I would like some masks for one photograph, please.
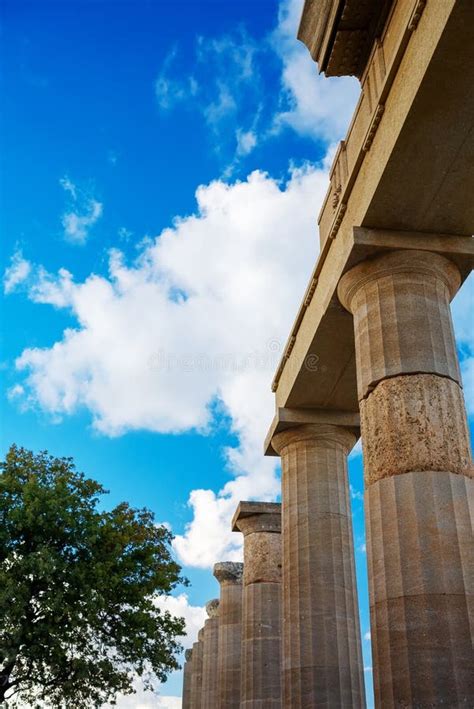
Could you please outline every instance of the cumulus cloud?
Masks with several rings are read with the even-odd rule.
[[[23,375],[24,398],[56,419],[85,408],[90,411],[94,427],[106,435],[118,435],[128,430],[141,429],[164,433],[177,433],[192,429],[207,433],[221,413],[228,417],[239,444],[226,450],[226,466],[220,491],[194,490],[189,501],[194,517],[184,533],[175,539],[175,548],[184,563],[204,567],[225,556],[239,557],[240,544],[229,531],[229,520],[238,500],[248,498],[272,499],[279,493],[275,461],[262,456],[262,442],[274,411],[270,381],[318,252],[314,215],[326,189],[326,166],[309,165],[291,170],[286,181],[280,182],[257,170],[246,179],[229,184],[219,180],[198,188],[196,214],[176,219],[174,225],[143,245],[136,261],[127,264],[120,250],[111,251],[108,276],[93,275],[78,283],[65,268],[54,276],[36,266],[28,291],[30,299],[69,310],[76,321],[51,348],[26,348],[15,363]]]
[[[66,176],[60,180],[60,184],[65,192],[69,194],[70,200],[69,204],[66,210],[62,215],[61,220],[64,231],[64,236],[66,240],[72,243],[80,245],[86,243],[91,229],[96,223],[102,215],[103,209],[103,204],[90,195],[88,192],[81,189]]]
[[[9,294],[15,291],[20,285],[25,283],[29,276],[31,271],[31,266],[30,262],[23,258],[21,250],[17,250],[11,258],[10,265],[5,271],[3,280],[4,290],[5,294]]]

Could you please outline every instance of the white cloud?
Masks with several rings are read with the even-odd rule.
[[[461,370],[466,404],[469,416],[474,416],[474,330],[473,323],[474,301],[474,276],[471,274],[458,293],[452,303],[452,309],[454,328],[456,336],[456,340],[461,353]]]
[[[118,697],[115,704],[105,706],[116,707],[119,709],[181,709],[182,703],[181,697],[171,696],[157,695],[148,691],[144,691],[140,683],[136,684],[136,691],[134,694]]]
[[[351,460],[358,457],[362,455],[363,451],[362,450],[362,440],[363,439],[359,438],[349,455],[349,460]]]
[[[176,537],[175,546],[183,562],[204,568],[225,557],[240,557],[240,535],[231,534],[228,523],[240,498],[274,499],[279,491],[275,461],[262,456],[262,442],[273,413],[274,403],[269,384],[317,254],[317,236],[313,217],[327,187],[325,167],[309,166],[292,170],[286,183],[281,183],[256,170],[245,181],[228,184],[218,180],[197,189],[197,214],[179,219],[154,240],[146,240],[134,264],[126,264],[120,251],[111,252],[108,277],[92,275],[78,284],[65,269],[56,278],[37,268],[28,289],[31,300],[69,309],[78,323],[50,348],[27,348],[17,360],[17,367],[24,375],[25,400],[57,418],[85,408],[91,412],[95,429],[110,436],[136,429],[167,433],[193,429],[206,432],[221,411],[228,415],[239,445],[226,451],[227,467],[220,491],[194,490],[189,497],[194,518],[183,535]]]
[[[3,281],[5,294],[9,294],[15,291],[19,285],[24,284],[31,272],[31,266],[30,262],[24,259],[21,251],[17,250],[11,258],[11,264],[5,271]]]
[[[250,153],[255,147],[257,143],[257,137],[254,131],[250,130],[249,131],[245,131],[238,129],[236,134],[237,144],[237,156],[244,156]]]
[[[318,75],[317,67],[306,47],[295,41],[303,0],[281,0],[275,29],[257,40],[242,27],[232,33],[213,38],[198,36],[195,47],[186,51],[192,58],[192,75],[183,79],[183,69],[177,65],[178,50],[175,46],[166,57],[155,83],[155,92],[160,109],[169,110],[182,103],[199,112],[211,129],[214,149],[228,157],[227,150],[236,150],[224,174],[229,175],[241,159],[252,152],[255,147],[278,134],[283,128],[290,127],[297,133],[317,140],[330,141],[339,140],[344,134],[360,92],[359,81],[350,77],[328,79]],[[280,92],[264,91],[269,75],[274,69],[281,70]],[[228,143],[228,137],[235,134],[237,142],[236,147]]]
[[[339,140],[345,133],[360,93],[360,84],[354,77],[327,78],[318,74],[318,68],[306,47],[296,41],[296,37],[302,8],[302,0],[282,0],[279,7],[278,25],[273,36],[273,47],[280,56],[283,64],[282,79],[282,105],[274,120],[274,129],[278,130],[287,124],[298,133],[317,139],[329,141]]]
[[[355,489],[351,484],[350,487],[350,491],[351,497],[353,500],[357,500],[363,502],[364,500],[364,496],[362,491]]]
[[[186,627],[186,635],[179,641],[186,647],[190,647],[197,639],[198,632],[202,627],[207,616],[205,607],[190,605],[188,597],[186,593],[182,593],[177,596],[161,596],[157,597],[155,604],[160,610],[167,611],[172,615],[176,617],[181,617],[185,619]]]
[[[155,81],[155,96],[159,107],[163,110],[169,110],[175,107],[179,103],[193,98],[199,92],[199,87],[194,77],[190,76],[183,80],[174,78],[171,75],[172,69],[177,59],[178,52],[176,47],[175,47],[166,55],[161,69]]]
[[[159,696],[158,699],[158,703],[156,709],[180,709],[182,705],[182,701],[181,697],[169,696]]]
[[[106,705],[107,708],[117,707],[119,709],[181,709],[182,703],[181,697],[161,695],[157,695],[149,691],[144,691],[141,683],[138,680],[135,685],[135,693],[130,695],[120,696],[117,699],[115,704],[111,705]]]
[[[187,593],[182,593],[177,596],[161,596],[156,599],[156,605],[162,610],[166,610],[176,617],[184,617],[186,624],[186,637],[179,639],[185,648],[190,648],[197,639],[198,632],[203,625],[207,615],[204,607],[190,605]],[[142,681],[138,677],[134,683],[135,694],[118,697],[115,705],[105,705],[109,707],[116,706],[120,709],[176,709],[181,707],[181,697],[153,693],[149,691],[144,691]],[[181,685],[181,671],[175,671],[170,675],[169,680],[178,678]],[[184,663],[184,657],[180,657],[180,664]],[[157,684],[159,689],[164,687]]]
[[[370,641],[371,639],[371,633],[369,629],[364,635],[364,640],[366,641]]]
[[[61,220],[64,231],[64,236],[66,240],[72,243],[80,245],[84,244],[88,238],[90,229],[93,227],[102,215],[103,209],[103,204],[94,198],[87,192],[81,189],[76,185],[66,176],[59,181],[63,188],[70,196],[70,204],[66,211],[62,215]]]

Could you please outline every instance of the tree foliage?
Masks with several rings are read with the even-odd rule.
[[[184,621],[158,609],[156,595],[170,593],[183,579],[170,551],[171,534],[167,529],[154,523],[153,513],[145,509],[137,510],[123,502],[110,511],[99,510],[100,497],[106,492],[101,485],[76,471],[71,458],[53,458],[45,452],[37,454],[12,445],[0,469],[0,701],[12,696],[31,706],[66,707],[95,707],[114,700],[117,693],[131,693],[134,676],[141,676],[147,689],[153,689],[155,678],[163,682],[171,670],[178,667],[175,655],[181,648],[176,638],[184,632]]]

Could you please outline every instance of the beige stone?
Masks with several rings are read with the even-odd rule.
[[[314,60],[318,62],[320,71],[329,76],[354,75],[361,77],[369,57],[372,44],[383,25],[390,7],[390,3],[373,0],[345,0],[343,13],[340,9],[340,3],[336,0],[305,0],[298,34],[298,38],[306,44]]]
[[[182,709],[191,709],[192,707],[191,699],[192,681],[193,666],[192,665],[192,650],[188,648],[185,652],[185,662],[183,670],[183,681],[182,704]]]
[[[361,401],[361,426],[365,460],[367,545],[376,707],[398,707],[469,706],[474,704],[471,634],[474,618],[472,614],[472,524],[468,510],[472,500],[472,467],[464,403],[457,375],[458,366],[448,301],[457,286],[456,268],[441,256],[400,252],[364,262],[345,275],[338,289],[342,301],[354,314],[355,339]],[[393,327],[387,335],[386,322],[391,320]],[[373,373],[382,374],[385,367],[384,378],[377,380]]]
[[[342,274],[360,259],[360,250],[354,240],[354,228],[361,227],[380,234],[379,250],[384,248],[384,235],[397,234],[399,249],[415,232],[431,251],[442,253],[437,235],[444,235],[444,240],[472,242],[474,230],[474,172],[472,168],[474,157],[474,94],[471,90],[472,78],[466,67],[474,66],[474,44],[471,37],[474,20],[474,3],[470,0],[399,0],[393,3],[387,22],[374,43],[361,82],[361,95],[347,134],[338,151],[331,172],[331,184],[319,219],[321,251],[274,380],[278,406],[357,410],[355,365],[351,357],[353,350],[352,322],[339,307],[334,291]],[[327,24],[320,24],[331,43],[347,2],[323,2],[335,10]],[[307,44],[319,39],[312,33],[315,25],[311,19],[308,26]],[[309,14],[314,15],[321,3],[310,2]],[[305,363],[316,361],[317,369],[308,369]]]
[[[455,264],[438,254],[422,251],[397,251],[372,260],[364,261],[344,275],[339,284],[338,293],[341,302],[354,315],[355,342],[359,400],[363,399],[383,379],[397,375],[422,372],[442,375],[461,383],[449,306],[450,300],[458,290],[461,280],[460,274]]]
[[[219,599],[213,599],[206,604],[206,610],[209,617],[206,619],[204,629],[204,642],[202,656],[202,694],[201,705],[202,709],[214,709],[218,704],[218,676],[217,672],[218,654],[219,607]]]
[[[469,435],[462,391],[458,384],[447,378],[424,374],[418,374],[387,379],[379,384],[371,395],[361,402],[361,422],[363,438],[365,485],[369,486],[378,479],[412,471],[439,470],[461,474],[472,475],[473,471],[470,453]]]
[[[217,699],[217,709],[238,709],[240,705],[241,659],[242,588],[243,564],[234,562],[219,562],[214,565],[213,573],[220,585],[219,623],[218,638],[218,655],[217,672],[218,678]]]
[[[240,705],[241,709],[278,709],[282,706],[281,697],[281,672],[280,655],[281,633],[281,577],[282,561],[281,538],[281,507],[279,503],[251,502],[240,502],[232,522],[232,530],[244,533],[244,571],[243,584],[241,701]]]
[[[193,660],[192,665],[191,692],[191,709],[201,709],[202,703],[202,661],[203,639],[203,629],[201,629],[198,634],[198,641],[193,644],[192,655]]]
[[[472,540],[472,513],[468,507],[474,502],[473,480],[464,476],[443,472],[424,471],[408,473],[383,479],[371,485],[366,493],[367,545],[369,572],[373,662],[376,706],[385,709],[404,707],[467,707],[473,705],[474,685],[472,638],[474,621],[474,560]]]
[[[278,433],[273,440],[273,447],[280,453],[282,460],[282,519],[283,565],[282,600],[282,658],[283,706],[298,709],[305,707],[365,707],[365,697],[352,531],[352,524],[347,473],[347,455],[356,439],[353,433],[335,425],[303,425]]]

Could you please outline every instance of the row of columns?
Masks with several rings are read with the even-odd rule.
[[[366,526],[373,662],[376,708],[453,706],[474,706],[472,635],[473,550],[469,506],[472,501],[472,469],[467,422],[449,304],[461,281],[456,264],[434,252],[397,251],[360,263],[342,277],[337,291],[342,305],[353,314],[364,465]],[[282,458],[281,551],[277,505],[242,502],[234,517],[233,528],[244,533],[244,566],[228,562],[216,564],[214,572],[221,589],[218,625],[216,707],[266,708],[365,707],[365,701],[347,464],[347,456],[356,439],[353,430],[345,426],[321,423],[291,426],[273,436],[272,445]],[[204,707],[200,682],[203,635],[192,651],[192,673],[185,667],[185,684],[192,687],[189,708]]]
[[[183,705],[185,709],[207,707],[231,709],[276,709],[281,707],[344,706],[363,707],[365,701],[346,456],[356,439],[353,434],[327,426],[315,432],[311,426],[301,428],[296,438],[288,432],[278,437],[283,463],[283,509],[279,503],[240,502],[232,521],[232,530],[244,535],[244,563],[221,562],[214,565],[214,575],[220,584],[220,600],[209,603],[206,609],[216,608],[216,615],[207,620],[186,660],[184,675]],[[308,470],[304,476],[297,474],[295,463],[302,455]],[[206,657],[214,672],[214,685],[206,684]],[[218,630],[211,636],[209,622],[214,622]]]

